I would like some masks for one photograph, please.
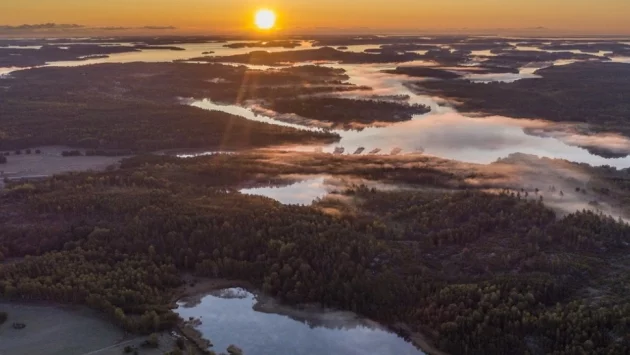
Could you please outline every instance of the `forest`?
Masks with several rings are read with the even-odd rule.
[[[380,100],[367,100],[349,99],[330,97],[315,97],[311,98],[284,98],[272,101],[264,105],[275,112],[284,113],[294,113],[301,116],[318,120],[332,122],[334,127],[342,127],[347,126],[352,127],[353,123],[366,124],[372,124],[380,122],[398,122],[410,120],[415,115],[425,114],[431,111],[428,106],[417,104],[412,105],[407,103],[391,102]]]
[[[35,40],[24,43],[17,42],[18,46],[9,48],[2,45],[2,43],[16,43],[16,41],[0,41],[0,67],[19,67],[26,68],[36,66],[41,66],[51,62],[62,61],[83,61],[92,58],[106,58],[111,54],[115,54],[135,52],[142,50],[183,50],[185,49],[173,46],[155,46],[133,43],[129,46],[111,45],[102,45],[98,43],[93,43],[71,44],[65,43],[58,45],[51,41],[42,41]],[[38,46],[41,48],[24,47],[26,48],[19,48],[20,45],[29,46]]]
[[[86,56],[106,56],[109,54],[132,52],[140,50],[133,47],[119,46],[101,46],[97,44],[62,46],[43,44],[40,49],[30,48],[10,48],[0,47],[0,67],[28,67],[44,65],[48,62],[57,61],[81,61]],[[69,48],[64,49],[60,47]]]
[[[274,71],[253,71],[246,68],[223,65],[200,65],[177,63],[131,63],[95,65],[77,68],[43,68],[17,72],[2,81],[8,85],[0,98],[0,150],[10,150],[45,145],[64,145],[93,149],[122,149],[144,152],[162,149],[197,148],[236,149],[288,143],[331,143],[339,139],[336,134],[325,132],[313,132],[256,122],[217,111],[208,111],[186,105],[179,98],[211,98],[220,102],[232,104],[255,99],[269,99],[302,94],[325,93],[346,90],[370,89],[342,83],[348,76],[341,70],[309,66]]]
[[[482,84],[459,80],[423,82],[417,84],[425,89],[461,101],[459,109],[469,112],[481,112],[491,115],[503,115],[511,117],[536,118],[557,122],[572,122],[587,123],[595,131],[618,132],[630,137],[630,126],[628,121],[630,102],[623,94],[630,92],[630,69],[625,64],[611,63],[584,62],[546,68],[535,72],[543,78],[535,80],[521,80],[511,83],[492,83]]]
[[[255,51],[245,54],[222,56],[192,58],[191,61],[245,63],[249,64],[278,66],[288,62],[291,63],[313,61],[338,61],[342,63],[352,64],[365,63],[394,63],[405,62],[422,59],[421,55],[411,52],[397,53],[399,52],[391,52],[375,54],[342,51],[329,47],[320,47],[322,48],[285,51],[279,52]]]
[[[130,332],[148,333],[172,327],[178,319],[170,309],[175,288],[182,283],[182,273],[249,281],[267,293],[289,304],[316,302],[329,307],[353,311],[386,324],[407,338],[418,332],[427,335],[440,349],[455,354],[627,354],[630,350],[630,326],[629,269],[630,225],[587,210],[559,217],[537,198],[527,198],[513,191],[487,193],[465,183],[471,175],[444,172],[444,162],[432,162],[430,158],[381,157],[366,165],[360,157],[344,157],[321,154],[292,156],[251,153],[231,157],[211,156],[188,159],[149,155],[124,160],[119,170],[59,175],[37,183],[12,182],[0,196],[0,258],[14,261],[0,265],[0,294],[9,299],[53,301],[84,304],[101,311]],[[307,174],[321,171],[337,176],[352,176],[406,185],[406,190],[381,190],[356,184],[339,191],[340,198],[316,200],[312,206],[285,205],[268,198],[240,194],[239,187],[277,180],[289,174]]]

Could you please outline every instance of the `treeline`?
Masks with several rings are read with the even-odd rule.
[[[544,78],[536,80],[519,80],[513,83],[493,83],[483,84],[464,81],[439,81],[418,83],[423,87],[432,91],[462,101],[461,109],[471,112],[483,112],[489,114],[516,117],[543,119],[556,122],[577,122],[591,124],[590,128],[599,131],[621,133],[626,136],[630,136],[630,127],[627,120],[630,104],[623,94],[630,91],[630,68],[625,64],[613,63],[583,62],[562,66],[556,66],[536,71]],[[531,58],[527,58],[525,63],[532,62]]]
[[[118,150],[108,150],[90,149],[92,150],[87,150],[83,153],[79,150],[74,150],[62,151],[61,155],[65,157],[84,156],[82,155],[89,156],[98,156],[117,157],[133,155],[135,153],[131,150],[124,149]]]
[[[108,102],[101,100],[88,109],[68,102],[51,109],[48,102],[32,103],[0,104],[0,121],[5,121],[12,129],[8,137],[0,141],[0,147],[4,148],[34,145],[50,145],[63,144],[76,147],[114,149],[128,149],[144,152],[163,149],[196,148],[236,149],[286,143],[333,142],[338,138],[334,134],[323,132],[312,132],[251,121],[243,118],[216,111],[206,111],[201,109],[175,104],[140,104],[127,107],[118,100]],[[36,113],[43,109],[49,113],[43,116]],[[19,127],[13,125],[24,119]]]
[[[238,104],[251,99],[266,100],[280,97],[362,89],[357,86],[341,83],[348,78],[343,71],[332,69],[316,69],[311,68],[268,71],[258,71],[224,65],[199,65],[176,63],[132,63],[96,65],[76,68],[42,68],[15,73],[7,82],[9,89],[4,92],[0,106],[0,123],[3,128],[0,149],[22,149],[30,146],[63,145],[97,151],[130,150],[137,152],[147,152],[165,149],[198,148],[236,149],[290,143],[332,143],[340,138],[335,134],[326,132],[313,132],[257,122],[216,111],[208,111],[186,105],[178,98],[211,98],[218,102]]]
[[[352,126],[353,123],[367,124],[371,124],[379,122],[399,122],[411,119],[413,115],[424,114],[430,112],[430,108],[424,105],[416,104],[412,105],[404,103],[378,100],[369,100],[347,99],[328,97],[314,97],[310,98],[299,98],[297,99],[285,98],[273,101],[269,103],[269,108],[277,112],[286,113],[294,113],[301,116],[318,120],[332,122],[338,127],[347,125]]]
[[[630,301],[624,289],[612,285],[628,285],[624,273],[630,230],[628,225],[591,212],[581,212],[559,219],[539,201],[521,199],[516,195],[464,191],[455,193],[423,191],[381,192],[361,186],[345,191],[354,213],[328,214],[318,206],[334,207],[344,202],[323,201],[309,207],[284,205],[267,198],[243,195],[235,191],[239,183],[260,176],[276,176],[271,166],[246,157],[232,165],[225,157],[198,158],[184,162],[170,157],[135,158],[123,163],[120,171],[61,175],[29,186],[10,184],[0,203],[0,250],[6,257],[26,257],[22,261],[0,266],[0,294],[13,299],[42,299],[86,304],[109,314],[114,321],[132,331],[149,332],[170,327],[176,318],[169,309],[173,289],[180,284],[179,272],[187,271],[202,276],[248,280],[266,292],[289,303],[319,302],[327,306],[354,311],[387,324],[427,333],[441,349],[457,354],[576,354],[624,354],[630,352]],[[595,298],[586,293],[589,289],[609,290]]]
[[[278,66],[287,63],[292,63],[316,61],[338,61],[345,64],[374,63],[395,63],[408,62],[425,58],[425,57],[419,54],[411,52],[391,52],[375,54],[356,52],[342,51],[329,47],[322,47],[320,48],[274,52],[260,51],[253,51],[249,53],[233,55],[209,57],[200,57],[189,59],[194,61],[209,62],[217,62],[240,63],[258,65]]]

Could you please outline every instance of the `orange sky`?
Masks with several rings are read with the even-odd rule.
[[[581,33],[617,33],[630,34],[630,0],[365,0],[176,0],[2,0],[0,4],[0,25],[15,25],[51,22],[60,23],[74,23],[90,26],[123,26],[128,27],[173,25],[186,32],[210,32],[243,30],[250,27],[255,9],[265,7],[273,9],[278,13],[281,28],[288,30],[321,27],[347,28],[366,27],[375,30],[444,30],[464,28],[479,29],[545,27],[555,31],[571,31]]]

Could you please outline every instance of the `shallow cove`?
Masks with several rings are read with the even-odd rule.
[[[353,313],[327,310],[303,310],[277,305],[272,299],[257,295],[240,288],[231,288],[213,292],[199,299],[179,301],[176,311],[183,319],[198,318],[203,323],[195,328],[214,344],[215,351],[222,351],[232,344],[236,345],[248,355],[275,355],[280,354],[303,355],[362,355],[366,354],[385,355],[420,355],[424,353],[393,333],[374,322],[362,318]]]

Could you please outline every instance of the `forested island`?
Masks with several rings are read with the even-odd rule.
[[[445,171],[449,164],[427,157],[343,157],[328,155],[289,155],[273,152],[181,159],[165,156],[142,156],[124,161],[119,171],[60,175],[41,182],[11,184],[0,196],[1,256],[19,261],[0,265],[0,294],[11,300],[44,300],[85,304],[104,313],[121,326],[132,332],[148,333],[172,327],[178,320],[169,308],[177,287],[182,284],[182,272],[204,277],[244,280],[289,304],[313,302],[340,309],[351,310],[386,324],[411,340],[421,332],[440,349],[455,354],[556,353],[624,354],[630,351],[628,281],[630,228],[627,224],[592,212],[577,212],[560,218],[529,191],[534,198],[526,198],[523,192],[485,193],[465,182],[472,176],[483,180],[484,173]],[[306,174],[324,172],[413,185],[421,190],[381,191],[358,185],[338,192],[346,198],[316,201],[312,206],[283,205],[269,198],[239,194],[236,189],[253,181],[267,181],[283,174]],[[451,192],[429,189],[438,186],[458,187],[459,191]]]
[[[625,64],[613,63],[584,62],[560,66],[555,66],[535,71],[543,78],[532,80],[519,80],[512,83],[504,83],[496,82],[483,84],[460,80],[421,82],[417,84],[430,92],[453,98],[460,102],[459,109],[470,112],[481,112],[491,115],[503,115],[511,117],[538,118],[556,122],[575,122],[588,124],[590,129],[596,132],[617,132],[630,137],[630,127],[628,119],[630,104],[623,93],[630,93],[630,67]]]
[[[343,70],[308,66],[270,71],[254,71],[246,68],[223,65],[199,65],[179,63],[132,63],[95,65],[78,68],[43,68],[18,72],[3,81],[10,86],[3,90],[0,106],[0,123],[2,127],[0,150],[12,150],[44,145],[63,145],[93,149],[122,149],[144,152],[162,149],[199,148],[240,149],[285,143],[332,142],[339,138],[332,133],[301,130],[256,122],[217,111],[207,111],[182,104],[181,98],[211,98],[219,102],[234,103],[252,99],[268,100],[301,94],[326,93],[348,90],[369,89],[343,83],[347,78]],[[244,81],[251,89],[243,90]]]
[[[406,35],[392,36],[381,36],[369,34],[362,35],[343,35],[321,36],[313,36],[314,41],[313,46],[339,46],[362,45],[377,45],[400,44],[418,43],[423,44],[433,44],[454,43],[468,40],[469,36],[445,35],[440,35],[431,37]],[[489,42],[494,42],[495,38],[490,38],[485,40]]]
[[[277,52],[257,51],[253,51],[249,53],[225,56],[191,58],[190,61],[212,62],[226,62],[250,64],[278,66],[283,64],[310,61],[337,61],[350,64],[365,63],[390,63],[405,62],[422,59],[421,55],[411,52],[400,53],[396,52],[378,53],[380,54],[360,53],[340,50],[330,47],[324,47],[320,48]]]
[[[133,47],[119,46],[101,46],[97,44],[90,44],[66,46],[59,46],[46,44],[37,49],[31,48],[8,48],[0,47],[0,67],[25,67],[40,66],[53,61],[80,61],[92,56],[106,56],[110,54],[132,52],[140,50]]]
[[[363,125],[367,125],[385,122],[399,122],[409,120],[415,115],[425,114],[430,112],[430,108],[423,105],[412,105],[405,103],[363,99],[359,100],[330,97],[315,97],[311,98],[284,98],[271,101],[265,106],[276,112],[283,113],[294,113],[304,117],[333,123],[333,127],[344,127],[353,128],[354,124]]]
[[[144,44],[136,44],[128,46],[116,45],[101,45],[97,43],[89,44],[68,44],[58,45],[44,42],[39,47],[37,41],[30,45],[41,48],[23,47],[16,46],[9,48],[0,46],[0,67],[28,67],[41,66],[50,62],[67,61],[84,61],[89,59],[102,58],[107,58],[109,55],[114,54],[138,52],[142,50],[163,50],[182,51],[186,49],[174,46],[156,46]]]
[[[225,44],[224,47],[236,49],[241,48],[274,48],[276,47],[293,49],[302,45],[299,41],[287,40],[272,40],[270,41],[248,42],[240,42]]]

